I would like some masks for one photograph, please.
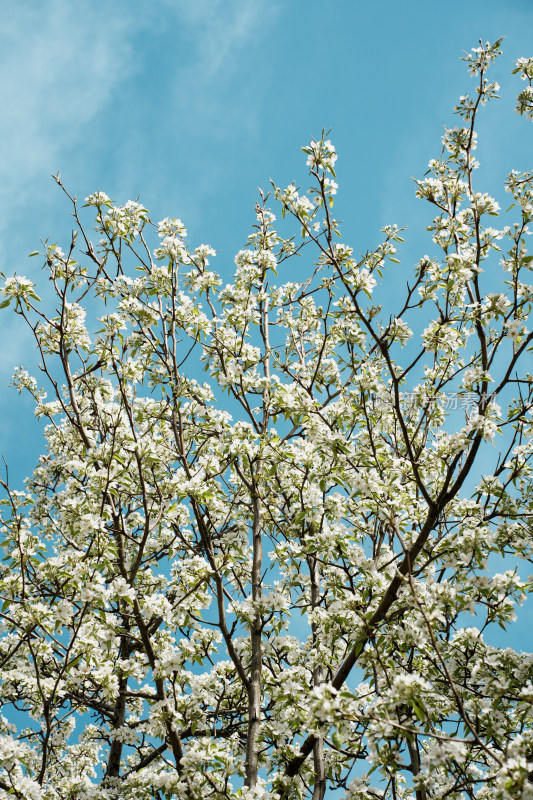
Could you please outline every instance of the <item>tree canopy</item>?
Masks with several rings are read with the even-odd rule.
[[[139,201],[117,206],[100,190],[80,205],[56,177],[71,205],[75,226],[69,246],[46,243],[42,253],[53,296],[39,300],[35,282],[19,275],[5,278],[3,303],[25,319],[39,349],[40,380],[19,367],[14,384],[34,397],[36,416],[46,419],[46,448],[23,491],[2,480],[1,640],[0,795],[36,800],[114,798],[286,800],[343,796],[349,800],[533,798],[533,655],[490,644],[491,626],[508,627],[533,585],[519,571],[533,554],[531,331],[527,328],[533,296],[527,240],[533,220],[533,172],[510,174],[505,185],[513,200],[504,221],[498,203],[475,183],[476,120],[481,106],[497,97],[498,87],[486,74],[500,51],[500,41],[480,45],[464,57],[477,87],[455,107],[462,126],[445,130],[442,150],[415,191],[435,208],[429,255],[423,255],[407,276],[405,294],[388,310],[375,300],[385,267],[397,267],[398,226],[385,227],[380,245],[360,255],[343,239],[335,211],[337,153],[326,133],[304,148],[312,184],[307,192],[292,185],[261,195],[247,247],[236,254],[234,279],[225,286],[210,264],[216,253],[209,245],[190,246],[180,218],[154,223]],[[515,71],[527,82],[517,101],[518,112],[533,119],[533,59],[519,59]],[[93,243],[87,220],[92,213],[99,239]]]

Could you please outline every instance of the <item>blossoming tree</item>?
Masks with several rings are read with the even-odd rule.
[[[533,556],[531,461],[533,452],[532,377],[526,372],[533,336],[526,326],[533,296],[525,239],[533,219],[533,173],[511,174],[505,186],[515,200],[508,225],[495,227],[500,206],[474,183],[477,114],[500,88],[485,77],[501,46],[499,42],[478,46],[466,59],[478,89],[456,107],[465,127],[445,131],[442,156],[430,162],[430,176],[417,183],[417,194],[435,206],[432,250],[415,265],[403,298],[390,315],[372,303],[372,293],[401,236],[397,226],[385,227],[381,245],[359,257],[342,239],[334,211],[336,152],[326,136],[304,148],[313,184],[308,193],[274,187],[272,200],[281,210],[279,233],[265,196],[257,206],[257,225],[237,257],[234,281],[224,286],[208,262],[216,254],[209,246],[189,247],[182,221],[168,218],[155,225],[138,202],[116,207],[102,191],[86,198],[101,240],[91,243],[83,211],[69,194],[77,229],[68,248],[46,245],[43,256],[55,294],[54,311],[47,311],[32,282],[18,275],[4,280],[4,303],[25,319],[35,337],[46,387],[19,368],[14,383],[34,396],[37,416],[47,418],[46,449],[23,492],[2,481],[1,642],[0,795],[35,800],[102,798],[232,798],[390,800],[533,798],[533,655],[490,645],[491,625],[508,626],[533,584],[519,578],[518,567]],[[518,111],[533,117],[533,59],[520,59],[516,69],[530,84],[519,96]]]

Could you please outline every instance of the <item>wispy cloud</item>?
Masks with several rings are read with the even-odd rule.
[[[63,148],[90,136],[90,122],[109,101],[131,59],[131,21],[114,12],[109,4],[104,17],[98,4],[74,4],[66,0],[49,0],[51,2],[11,4],[9,12],[4,13],[0,44],[2,55],[0,63],[0,140],[2,144],[0,159],[0,218],[5,226],[9,226],[9,211],[14,205],[23,203],[27,192],[31,191],[36,177],[57,167],[58,155]]]
[[[139,125],[133,124],[117,155],[117,169],[122,178],[122,189],[133,196],[139,191],[162,197],[175,194],[177,176],[187,200],[190,221],[204,206],[207,193],[228,177],[227,149],[221,144],[249,143],[257,132],[261,115],[263,91],[261,81],[278,55],[268,48],[269,37],[281,15],[282,6],[274,0],[160,0],[157,30],[150,30],[151,48],[164,48],[164,56],[158,52],[159,67],[156,72],[146,60],[140,75],[141,79],[150,78],[152,92],[145,90],[136,97]],[[148,116],[153,120],[150,136],[146,136],[145,121]],[[183,164],[183,153],[188,157]]]
[[[276,4],[245,0],[160,0],[154,7],[135,2],[93,3],[73,3],[69,0],[47,0],[38,3],[21,1],[4,13],[0,35],[0,109],[0,234],[9,229],[14,211],[42,186],[48,188],[44,178],[62,166],[71,153],[92,146],[96,137],[106,135],[101,116],[120,94],[123,85],[137,74],[140,80],[152,71],[150,48],[159,39],[162,45],[176,48],[171,65],[173,105],[198,120],[218,116],[223,98],[217,96],[234,75],[241,47],[261,34],[275,14]],[[169,78],[155,73],[150,78],[156,82]],[[0,235],[0,262],[4,252]],[[104,176],[94,176],[95,184]],[[141,90],[148,94],[149,86]]]
[[[160,0],[154,5],[138,2],[90,3],[73,3],[69,0],[20,1],[5,12],[0,36],[0,145],[0,269],[11,270],[15,253],[15,267],[24,253],[35,247],[36,231],[25,229],[23,223],[27,208],[33,221],[42,207],[44,216],[54,214],[59,199],[48,177],[57,170],[72,169],[84,158],[84,151],[103,141],[108,133],[106,122],[125,87],[134,83],[139,93],[134,100],[148,105],[150,82],[168,81],[173,115],[191,115],[191,131],[209,127],[210,120],[220,119],[221,89],[230,90],[242,48],[259,39],[275,16],[276,3],[263,3],[256,0]],[[31,361],[32,343],[4,312],[0,321],[3,334],[14,344],[0,356],[0,382],[5,386],[16,360]],[[123,154],[118,154],[113,169],[124,174],[127,192],[128,174],[135,176],[135,145],[140,137],[149,138],[150,130],[127,130]],[[169,75],[160,75],[159,52],[153,52],[159,45],[171,48],[172,56]],[[94,175],[94,188],[107,179],[105,174]],[[136,192],[142,188],[135,177],[130,178]],[[64,205],[58,215],[65,216]],[[145,150],[151,142],[143,141]]]
[[[243,175],[248,175],[258,149],[264,146],[264,121],[274,119],[277,110],[264,104],[271,90],[271,81],[282,53],[276,51],[277,42],[275,34],[284,14],[283,5],[277,0],[177,0],[168,0],[167,6],[172,9],[168,30],[176,30],[176,48],[167,60],[168,70],[164,78],[165,96],[161,95],[156,114],[161,130],[154,139],[158,153],[148,153],[144,141],[130,142],[127,159],[134,164],[137,157],[139,183],[129,188],[132,195],[141,188],[145,198],[150,197],[149,205],[152,209],[160,197],[165,203],[160,213],[183,215],[192,231],[203,239],[218,236],[216,246],[224,249],[214,218],[225,215],[219,199],[224,196],[226,204],[232,202],[231,193]],[[253,179],[253,190],[266,176],[262,175]]]
[[[196,42],[191,61],[177,74],[182,79],[185,75],[192,80],[184,82],[188,90],[194,84],[205,89],[213,79],[226,80],[234,75],[240,49],[254,39],[258,42],[277,15],[277,5],[273,3],[262,3],[255,0],[197,0],[193,3],[188,0],[182,0],[178,3],[169,1],[176,10],[181,23],[185,23]]]
[[[4,10],[0,35],[0,205],[0,268],[11,272],[14,253],[18,273],[25,271],[16,255],[26,252],[35,244],[35,231],[24,228],[26,214],[34,219],[40,206],[46,214],[47,205],[56,201],[49,175],[60,166],[62,152],[89,139],[93,120],[109,103],[127,67],[132,61],[131,35],[134,29],[130,20],[123,18],[108,5],[103,17],[100,4],[77,4],[63,0],[36,3],[21,1]],[[20,361],[31,366],[36,361],[35,344],[21,320],[4,310],[0,321],[3,345],[0,351],[0,436],[3,452],[13,460],[17,458],[17,432],[28,428],[27,418],[22,425],[17,415],[24,406],[15,402],[15,390],[6,390],[15,365]]]

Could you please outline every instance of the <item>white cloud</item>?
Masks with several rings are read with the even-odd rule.
[[[150,71],[150,48],[171,41],[177,43],[172,68],[173,111],[185,109],[199,121],[216,117],[220,88],[231,83],[242,47],[259,37],[274,17],[276,4],[251,0],[160,0],[153,4],[123,1],[74,3],[70,0],[21,0],[4,13],[0,33],[0,140],[2,144],[0,159],[0,268],[19,271],[17,257],[13,266],[7,264],[7,243],[17,236],[20,255],[35,247],[35,231],[20,229],[27,208],[35,218],[36,209],[52,206],[52,214],[59,197],[48,175],[81,158],[97,137],[106,136],[105,114],[130,79]],[[4,311],[0,320],[3,336],[13,343],[0,359],[0,383],[5,385],[18,358],[31,364],[34,345],[8,318],[9,313]],[[128,143],[124,146],[129,172],[136,170],[134,157],[128,164]],[[105,176],[94,175],[95,188]],[[133,144],[138,133],[132,129],[129,137]],[[67,213],[62,203],[60,214],[65,217]]]
[[[272,18],[272,4],[248,0],[165,0],[148,8],[141,3],[73,3],[69,0],[48,0],[44,2],[22,2],[10,5],[9,12],[3,15],[0,45],[2,56],[0,63],[0,138],[3,155],[0,161],[0,228],[9,228],[9,209],[24,202],[28,192],[35,189],[35,180],[61,167],[60,154],[67,148],[81,147],[102,129],[91,130],[91,123],[113,100],[125,79],[149,66],[143,62],[148,57],[143,51],[143,35],[154,36],[158,29],[176,30],[176,40],[188,40],[185,52],[176,51],[176,80],[179,102],[198,112],[209,106],[210,83],[231,77],[240,47],[253,36],[257,36],[266,19]],[[210,94],[211,105],[217,100]]]
[[[6,264],[11,238],[28,239],[27,251],[34,242],[35,231],[23,232],[17,228],[27,209],[46,205],[54,188],[48,176],[59,168],[60,154],[72,144],[86,140],[91,136],[91,121],[109,102],[124,72],[132,61],[131,25],[107,6],[105,17],[96,7],[101,4],[78,4],[63,0],[48,2],[19,2],[4,10],[0,35],[0,143],[0,259],[3,270],[13,271],[13,267]],[[18,428],[16,393],[4,390],[19,360],[31,366],[37,359],[35,345],[23,322],[5,309],[0,320],[3,346],[0,355],[0,401],[2,442]]]
[[[91,136],[90,121],[109,101],[132,57],[132,51],[130,39],[131,25],[108,5],[104,16],[94,3],[85,7],[65,0],[50,0],[50,2],[12,4],[9,13],[4,14],[1,40],[2,58],[0,62],[0,137],[4,154],[0,166],[2,198],[0,194],[1,218],[6,226],[10,223],[6,215],[11,203],[22,202],[36,175],[57,168],[57,156],[63,146]]]
[[[233,74],[240,48],[254,38],[258,40],[272,22],[277,13],[277,5],[271,2],[267,3],[256,0],[194,0],[181,0],[177,3],[170,0],[169,5],[177,9],[180,21],[187,24],[197,43],[195,58],[178,76],[182,78],[184,72],[198,86],[206,87],[214,77],[226,79]],[[187,89],[192,85],[187,81]]]

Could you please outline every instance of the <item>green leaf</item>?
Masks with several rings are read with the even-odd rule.
[[[339,749],[341,749],[343,744],[343,739],[341,735],[340,735],[338,731],[335,731],[332,736],[332,741],[335,746]]]
[[[356,659],[360,655],[364,648],[365,642],[365,640],[359,640],[356,645],[355,648],[355,653]]]
[[[0,303],[0,309],[9,306],[11,299],[12,298],[8,298],[6,299]]]
[[[413,699],[412,698],[411,703],[416,716],[420,721],[424,721],[426,717],[424,706],[417,700]]]

